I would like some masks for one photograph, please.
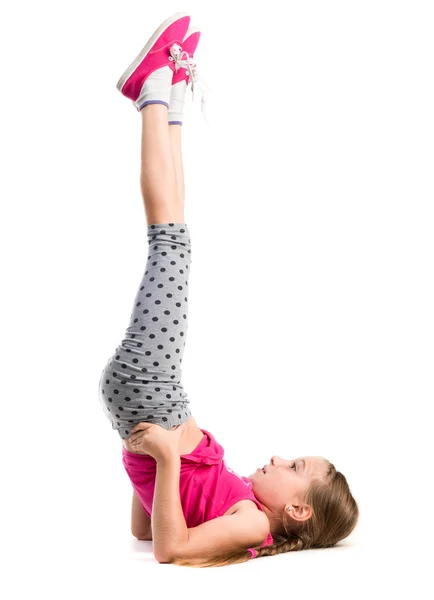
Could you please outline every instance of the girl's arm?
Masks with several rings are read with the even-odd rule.
[[[188,540],[188,530],[182,508],[180,497],[180,474],[181,460],[179,454],[171,452],[157,460],[157,467],[152,514],[152,524],[153,546],[155,558],[160,562],[166,562],[172,554],[174,549],[186,544]]]
[[[170,562],[175,558],[208,557],[220,552],[245,549],[259,545],[266,539],[269,529],[269,521],[265,514],[252,505],[244,509],[240,509],[231,515],[225,515],[211,520],[193,528],[187,528],[180,499],[179,486],[181,457],[172,453],[164,459],[157,461],[157,471],[152,516],[152,527],[154,546],[154,555],[158,562]]]
[[[140,540],[152,540],[151,522],[151,518],[147,515],[142,506],[138,497],[133,490],[132,508],[131,519],[131,531],[133,536]]]

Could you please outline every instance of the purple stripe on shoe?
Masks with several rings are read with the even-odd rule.
[[[150,104],[162,104],[169,108],[168,102],[167,104],[166,102],[159,100],[149,100],[151,101],[146,101],[144,104],[139,106],[138,109],[139,111],[147,105]]]
[[[183,125],[184,124],[180,121],[169,121],[168,124],[171,125],[175,124],[179,125]]]

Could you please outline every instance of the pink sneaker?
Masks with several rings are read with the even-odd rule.
[[[172,48],[175,44],[175,52],[178,53],[181,49],[184,37],[188,29],[191,17],[186,13],[178,12],[170,17],[160,25],[150,38],[140,53],[123,74],[120,78],[116,85],[117,89],[125,96],[136,103],[144,82],[155,70],[168,65],[175,72],[175,67]],[[141,108],[137,106],[138,111]]]
[[[211,90],[204,80],[198,72],[196,60],[194,58],[194,54],[197,48],[201,34],[200,30],[196,27],[191,27],[187,32],[183,41],[181,50],[177,47],[173,48],[172,57],[173,55],[175,71],[172,78],[172,86],[180,82],[185,80],[187,85],[191,83],[192,98],[194,102],[194,94],[195,86],[198,85],[202,92],[201,107],[202,112],[206,121],[205,98],[205,89]],[[169,121],[169,122],[182,124],[182,121]]]
[[[182,43],[181,62],[181,68],[175,71],[172,81],[172,85],[177,83],[185,79],[189,84],[189,78],[191,78],[191,74],[187,67],[185,70],[182,66],[187,66],[188,61],[187,58],[193,59],[192,60],[193,65],[195,65],[194,59],[194,53],[198,45],[201,33],[198,27],[190,27],[188,30]],[[184,54],[187,53],[188,57]]]

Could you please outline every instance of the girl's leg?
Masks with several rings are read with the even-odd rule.
[[[171,124],[169,127],[169,133],[175,167],[177,184],[177,196],[179,204],[183,215],[184,213],[185,188],[184,177],[184,172],[182,154],[182,143],[181,136],[182,126],[178,124]]]
[[[168,125],[168,113],[166,105],[151,104],[142,109],[142,149],[141,186],[148,223],[147,227],[148,249],[147,264],[137,292],[129,325],[121,343],[107,363],[100,378],[100,399],[113,429],[117,430],[122,439],[128,439],[133,424],[145,421],[159,424],[167,430],[185,422],[192,416],[188,405],[189,401],[181,383],[181,366],[185,344],[188,322],[188,282],[191,260],[191,244],[188,226],[184,222],[184,182],[180,141],[180,126]],[[183,193],[180,201],[178,190]]]
[[[175,152],[172,148],[170,129],[182,127],[174,125],[168,126],[168,110],[166,106],[161,104],[149,104],[142,109],[141,170],[140,182],[148,224],[174,222],[184,222],[184,202],[180,203],[178,197],[177,177],[184,177],[175,170],[179,166],[180,146]]]

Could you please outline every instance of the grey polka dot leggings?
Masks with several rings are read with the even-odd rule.
[[[123,339],[105,365],[99,381],[99,397],[105,414],[122,439],[127,439],[134,424],[145,421],[158,424],[167,429],[186,422],[191,415],[188,399],[181,382],[181,366],[188,324],[188,282],[191,259],[191,242],[188,226],[184,223],[147,224],[148,252],[146,268],[137,292],[129,324]]]

